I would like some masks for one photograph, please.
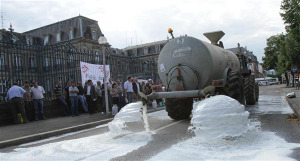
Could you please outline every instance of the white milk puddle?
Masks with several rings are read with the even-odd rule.
[[[27,148],[17,148],[14,152],[8,153],[0,153],[0,158],[3,160],[30,160],[34,161],[47,160],[51,161],[56,160],[109,160],[115,157],[121,156],[126,154],[138,148],[147,144],[151,139],[151,133],[145,131],[149,131],[149,125],[147,121],[147,116],[141,114],[142,103],[138,102],[139,103],[133,103],[123,107],[121,111],[116,115],[114,120],[109,124],[110,132],[93,136],[82,138],[52,143],[47,144],[39,146]],[[143,123],[145,120],[145,130],[138,132],[132,132],[128,130],[128,122],[139,122]]]
[[[170,148],[149,159],[154,161],[159,160],[210,160],[214,161],[219,160],[270,160],[274,161],[277,160],[294,160],[287,157],[292,151],[292,149],[300,147],[300,144],[289,143],[271,132],[262,132],[260,129],[260,123],[256,120],[248,120],[249,114],[248,112],[244,110],[244,106],[240,105],[237,101],[225,96],[216,96],[204,100],[194,106],[190,130],[192,130],[196,135],[192,138],[174,145]]]
[[[128,123],[133,122],[139,122],[144,124],[144,129],[145,127],[146,132],[149,132],[149,125],[147,115],[147,110],[146,106],[144,106],[143,107],[142,102],[135,102],[137,103],[132,103],[123,107],[119,113],[114,117],[114,120],[109,123],[108,124],[111,133],[119,133],[123,131],[126,131],[128,126],[127,127]]]
[[[252,112],[259,114],[292,114],[293,112],[293,111],[288,104],[284,96],[273,96],[261,95],[259,98],[257,105],[251,106],[250,105],[249,109]]]

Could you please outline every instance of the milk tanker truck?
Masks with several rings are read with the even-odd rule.
[[[205,33],[204,34],[211,42],[211,44],[189,36],[183,36],[174,38],[172,29],[169,29],[169,33],[172,35],[172,39],[170,39],[162,49],[158,58],[158,73],[161,81],[166,88],[166,92],[160,92],[154,91],[149,95],[140,94],[144,101],[165,98],[166,110],[171,118],[177,120],[189,118],[193,107],[193,98],[204,98],[216,95],[226,95],[237,100],[242,104],[253,105],[258,101],[259,90],[258,86],[255,82],[254,76],[247,67],[247,58],[239,51],[237,55],[228,50],[223,49],[223,44],[220,40],[225,34],[221,31]]]

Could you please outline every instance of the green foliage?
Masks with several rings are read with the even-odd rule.
[[[281,9],[282,13],[280,14],[283,19],[286,26],[287,35],[286,42],[286,46],[285,46],[288,58],[289,58],[291,65],[290,69],[294,66],[296,66],[300,67],[300,0],[283,0],[281,5]]]
[[[300,21],[300,0],[283,0],[281,4],[281,9],[282,13],[280,13],[280,14],[283,19],[286,26],[286,30],[288,33],[292,33],[295,37],[300,38],[300,27],[299,29]]]
[[[264,69],[268,70],[272,69],[276,69],[277,67],[278,57],[280,53],[280,48],[285,41],[285,36],[284,34],[280,34],[278,35],[274,35],[267,39],[267,46],[264,50],[265,57],[261,58],[263,59],[263,65]]]
[[[285,73],[290,71],[292,67],[296,66],[300,69],[300,0],[282,0],[281,7],[281,12],[280,14],[286,26],[286,30],[287,34],[274,35],[267,39],[267,46],[265,49],[265,56],[263,59],[264,62],[263,67],[266,69],[276,69],[278,74]]]

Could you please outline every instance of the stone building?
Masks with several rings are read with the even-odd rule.
[[[11,25],[10,30],[0,29],[0,97],[0,101],[5,96],[8,89],[14,81],[18,81],[22,85],[25,80],[34,81],[38,81],[45,89],[49,97],[51,92],[57,81],[66,82],[70,80],[78,81],[81,77],[80,72],[80,61],[96,64],[103,64],[102,46],[98,45],[98,38],[104,33],[102,33],[97,21],[82,16],[78,16],[73,18],[62,21],[45,26],[22,33],[18,33],[14,32]],[[110,64],[111,78],[118,79],[125,83],[128,75],[137,76],[142,79],[147,79],[155,77],[154,80],[158,79],[157,75],[156,64],[159,52],[165,42],[163,41],[121,49],[109,47],[106,53],[106,64]],[[140,52],[142,47],[143,53]]]
[[[163,40],[161,41],[153,42],[125,48],[124,51],[125,55],[129,56],[129,57],[133,58],[139,62],[138,64],[135,64],[135,68],[137,70],[133,72],[136,73],[132,76],[137,77],[141,79],[153,79],[155,83],[156,82],[160,82],[159,77],[157,71],[157,67],[158,57],[161,50],[168,41],[169,40]]]

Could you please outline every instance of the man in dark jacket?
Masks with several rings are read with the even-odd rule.
[[[88,110],[90,114],[92,114],[96,112],[96,107],[95,103],[96,99],[96,91],[95,86],[94,86],[92,81],[90,80],[88,80],[87,84],[84,88],[84,94],[86,98],[88,106]]]
[[[132,84],[133,90],[135,94],[136,98],[135,96],[135,101],[138,101],[140,97],[139,96],[138,92],[140,92],[142,87],[141,86],[139,82],[138,83],[138,79],[139,78],[135,77],[133,83]]]

